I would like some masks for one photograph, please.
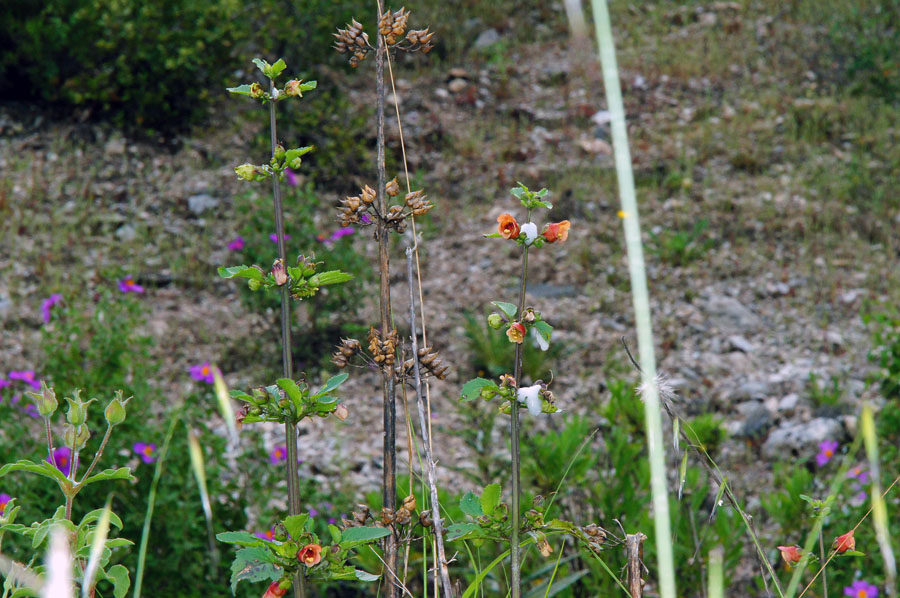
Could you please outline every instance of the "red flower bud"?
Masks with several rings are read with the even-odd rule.
[[[287,588],[282,588],[279,581],[275,581],[277,582],[272,582],[265,593],[261,598],[281,598],[287,594]]]
[[[563,242],[567,240],[568,233],[570,226],[570,222],[567,220],[561,221],[563,222],[547,224],[542,233],[548,243]]]
[[[309,567],[311,567],[317,564],[321,561],[321,557],[322,547],[317,544],[310,544],[303,547],[299,552],[297,556],[298,560]]]
[[[802,558],[802,554],[799,546],[795,545],[793,546],[777,546],[778,550],[781,551],[781,556],[788,565],[793,565],[799,562]]]
[[[519,225],[513,216],[507,213],[504,213],[497,217],[498,225],[498,231],[501,236],[506,239],[517,239],[520,233],[520,229]]]
[[[850,531],[836,538],[833,543],[832,547],[839,555],[849,551],[855,550],[855,545],[854,530],[851,529]]]

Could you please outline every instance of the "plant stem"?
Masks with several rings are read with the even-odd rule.
[[[435,465],[431,448],[430,438],[425,411],[425,398],[423,394],[422,382],[418,354],[415,308],[415,300],[413,292],[413,249],[409,246],[406,250],[412,348],[417,403],[419,419],[425,455],[426,477],[430,492],[433,523],[437,550],[437,570],[440,575],[444,598],[453,598],[452,590],[447,563],[444,544],[438,492],[436,484]]]
[[[50,417],[44,417],[46,436],[47,434],[48,452],[50,459],[50,463],[54,466],[56,466],[52,437],[50,422]]]
[[[825,562],[825,553],[823,535],[822,531],[820,528],[819,533],[820,562]],[[823,597],[828,598],[827,580],[826,575],[823,569],[822,579],[823,587]]]
[[[388,229],[384,218],[387,213],[385,186],[386,185],[384,128],[385,102],[384,66],[387,49],[383,36],[378,34],[375,60],[377,109],[376,114],[377,139],[376,144],[377,176],[376,200],[380,216],[377,220],[376,236],[379,244],[380,299],[381,333],[382,340],[387,339],[391,329],[391,303],[389,281]],[[389,367],[382,367],[384,441],[383,448],[383,507],[393,512],[396,507],[396,484],[395,393],[393,373]],[[385,539],[385,564],[392,574],[390,578],[396,577],[397,565],[397,539],[396,532],[392,527],[392,533]],[[389,579],[386,594],[388,598],[396,598],[399,590],[393,580]],[[380,23],[383,8],[379,0],[378,5],[378,18]]]
[[[511,592],[511,598],[521,598],[521,550],[519,542],[520,520],[520,472],[519,405],[517,398],[512,403],[510,417],[511,454],[512,466],[512,504],[511,509],[512,527],[510,540]],[[523,252],[520,291],[517,314],[520,319],[524,311],[528,257],[528,246],[526,245]],[[516,345],[514,364],[514,378],[517,389],[521,382],[522,366],[522,350],[523,342]],[[531,210],[528,210],[526,221],[530,221]]]
[[[289,515],[300,515],[299,482],[297,468],[297,458],[298,448],[297,444],[296,421],[285,421],[285,438],[287,457],[286,465],[287,469],[288,499]],[[281,330],[283,377],[292,379],[292,363],[290,319],[290,303],[289,284],[281,285]],[[284,228],[283,209],[279,176],[273,175],[273,191],[275,223],[279,260],[287,267]],[[275,107],[275,101],[269,100],[271,153],[274,159],[277,142],[277,133]],[[294,598],[306,598],[305,585],[302,573],[298,573],[294,578],[293,589]],[[274,80],[270,78],[270,93],[275,90]]]
[[[113,426],[109,425],[108,426],[99,448],[95,454],[93,459],[88,469],[82,477],[81,482],[82,483],[89,477],[97,464],[104,451],[112,430]]]
[[[641,577],[641,571],[643,555],[643,542],[647,538],[643,533],[639,532],[635,534],[626,534],[625,539],[625,545],[627,561],[627,576],[629,592],[632,598],[641,598],[643,595],[643,585]]]

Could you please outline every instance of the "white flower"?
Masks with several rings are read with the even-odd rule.
[[[536,328],[532,328],[532,336],[534,337],[535,341],[539,347],[543,351],[547,351],[549,347],[549,342],[540,334]]]
[[[538,236],[537,225],[531,222],[521,225],[520,232],[526,234],[526,245],[531,245]]]
[[[541,384],[537,384],[532,386],[520,388],[517,391],[517,398],[520,402],[524,402],[526,405],[530,414],[537,416],[542,413],[542,400],[540,397]]]

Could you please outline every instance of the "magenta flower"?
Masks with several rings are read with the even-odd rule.
[[[52,461],[50,456],[45,460],[56,467],[64,476],[68,477],[71,469],[71,448],[64,446],[53,450]]]
[[[150,443],[138,442],[133,445],[133,451],[140,456],[144,463],[148,464],[156,461],[156,451],[157,447],[155,443]]]
[[[0,388],[11,386],[12,382],[8,380],[0,374]]]
[[[878,594],[878,590],[876,586],[870,584],[863,580],[856,580],[851,585],[844,588],[844,595],[854,598],[877,598]]]
[[[857,480],[860,484],[864,484],[868,483],[869,479],[869,473],[862,465],[858,465],[848,470],[848,477]]]
[[[273,448],[269,455],[269,460],[271,464],[277,464],[286,461],[287,455],[286,446],[280,445]]]
[[[56,305],[62,302],[63,298],[61,294],[51,294],[51,296],[43,301],[41,307],[43,323],[49,323],[51,318],[51,309]]]
[[[296,174],[290,169],[285,169],[284,174],[285,178],[289,185],[293,186],[297,186],[299,182]]]
[[[239,251],[243,249],[245,245],[245,242],[242,236],[238,235],[240,236],[235,237],[232,241],[228,243],[227,248],[232,251]]]
[[[273,233],[269,235],[270,241],[277,244],[278,240],[277,234]],[[287,234],[284,235],[284,240],[286,241],[291,239],[291,235]]]
[[[40,380],[36,378],[36,373],[32,370],[24,370],[22,371],[10,371],[8,375],[9,380],[18,380],[27,384],[36,390],[41,390]]]
[[[333,242],[345,236],[351,235],[355,233],[355,228],[347,226],[349,227],[342,227],[333,232],[330,238]]]
[[[0,493],[0,515],[1,517],[4,513],[8,503],[13,499],[9,494],[4,493]]]
[[[32,404],[28,404],[25,408],[25,413],[30,417],[37,419],[41,417],[41,416],[36,406]]]
[[[816,462],[819,467],[821,467],[828,463],[834,456],[839,444],[837,441],[826,440],[819,444],[819,452],[816,457]]]
[[[309,516],[311,517],[315,517],[317,516],[319,512],[315,508],[311,507],[310,507],[308,511]]]
[[[132,275],[127,275],[123,280],[119,281],[118,285],[118,289],[123,293],[127,293],[131,292],[140,294],[144,292],[144,288],[136,283],[133,279]]]
[[[259,532],[255,533],[255,536],[267,541],[274,541],[275,537],[274,536],[274,528],[270,528],[270,529],[264,532]]]
[[[190,367],[190,374],[193,379],[204,382],[208,384],[214,384],[214,377],[210,363],[207,361],[203,363],[196,365]]]
[[[361,217],[361,221],[366,224],[371,224],[372,220],[368,215],[364,213]]]

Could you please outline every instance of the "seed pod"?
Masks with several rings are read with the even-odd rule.
[[[381,523],[386,526],[390,525],[394,520],[394,511],[387,507],[383,507],[381,515]]]
[[[410,513],[405,507],[401,507],[401,508],[397,510],[394,516],[394,523],[401,525],[405,525],[409,524],[411,520]]]
[[[396,177],[395,177],[386,184],[385,190],[388,195],[393,197],[399,194],[399,184]]]
[[[371,204],[375,201],[376,197],[375,191],[369,185],[365,185],[361,192],[361,198],[362,202],[367,204]]]
[[[403,499],[403,507],[409,511],[415,511],[417,506],[416,499],[414,495],[410,494]]]
[[[421,511],[419,517],[420,524],[424,527],[430,527],[433,525],[433,521],[431,517],[431,511]]]

